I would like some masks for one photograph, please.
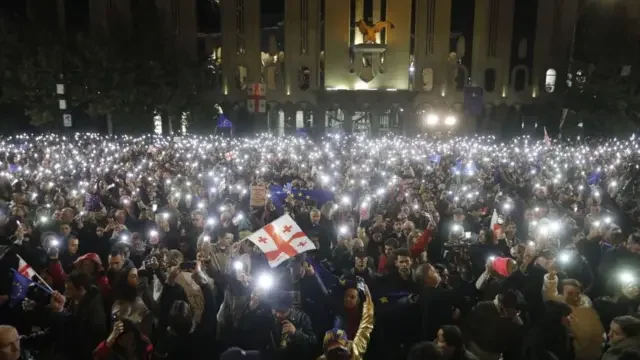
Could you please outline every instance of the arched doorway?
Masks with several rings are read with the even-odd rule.
[[[325,112],[325,128],[327,133],[333,133],[342,132],[343,130],[345,115],[342,109],[338,107],[333,108],[329,109]]]
[[[362,109],[354,112],[352,118],[352,129],[353,133],[360,133],[368,135],[371,133],[371,113],[366,109]]]

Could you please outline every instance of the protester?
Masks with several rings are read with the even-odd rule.
[[[262,135],[249,138],[128,136],[108,137],[92,134],[6,136],[0,140],[0,246],[0,322],[0,359],[213,359],[218,358],[395,360],[404,358],[506,360],[534,359],[585,360],[633,358],[639,343],[636,320],[640,304],[640,236],[634,228],[640,228],[640,140],[593,140],[578,144],[538,141],[527,136],[502,142],[490,136],[445,139],[332,135],[319,139]]]

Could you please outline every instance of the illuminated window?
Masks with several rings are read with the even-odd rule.
[[[545,82],[545,90],[549,93],[553,93],[555,89],[557,73],[554,69],[548,69],[546,73]]]

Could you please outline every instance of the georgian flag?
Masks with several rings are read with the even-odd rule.
[[[270,266],[274,268],[286,260],[306,251],[316,249],[315,245],[306,235],[289,215],[284,215],[249,236],[248,239],[256,245],[265,254]]]
[[[36,276],[37,274],[26,261],[25,261],[18,255],[19,260],[18,269],[18,273],[31,280],[32,280],[33,276]]]

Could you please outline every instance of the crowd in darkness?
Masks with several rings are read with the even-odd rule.
[[[421,360],[621,360],[640,359],[640,247],[638,187],[640,140],[597,140],[578,145],[519,137],[502,143],[491,136],[441,139],[395,137],[330,136],[314,141],[305,138],[262,135],[239,139],[216,137],[107,137],[91,134],[5,136],[0,143],[0,360],[55,359],[146,359]]]

